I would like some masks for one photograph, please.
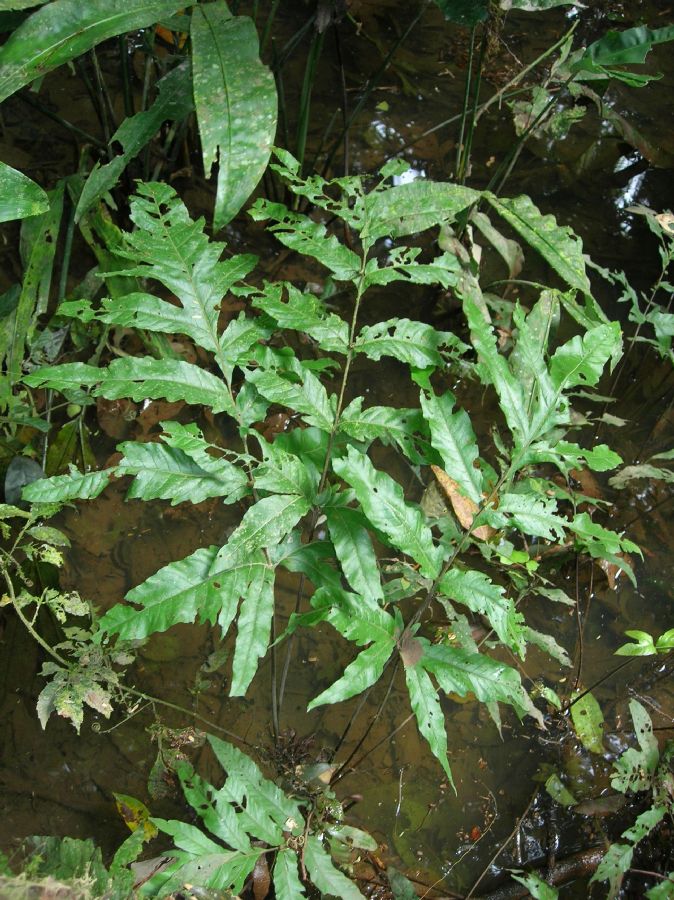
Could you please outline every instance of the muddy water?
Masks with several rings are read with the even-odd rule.
[[[532,778],[543,762],[567,774],[579,799],[597,795],[607,784],[608,761],[581,753],[575,742],[555,729],[544,735],[506,715],[501,737],[482,707],[445,700],[455,795],[411,723],[400,727],[410,713],[405,689],[397,676],[388,701],[337,788],[339,797],[360,796],[349,815],[389,847],[388,856],[424,885],[443,879],[437,890],[465,892],[512,830],[536,789]],[[89,716],[78,739],[67,723],[53,719],[43,734],[34,713],[42,658],[13,618],[4,621],[0,711],[2,715],[0,847],[32,832],[93,837],[109,851],[125,837],[125,828],[114,811],[113,790],[147,799],[147,776],[156,752],[145,731],[158,717],[169,726],[188,725],[190,717],[164,708],[143,706],[129,718],[98,722]],[[655,709],[674,710],[669,684],[655,663],[635,661],[611,677],[623,632],[632,625],[657,634],[672,625],[674,565],[668,525],[672,513],[665,487],[643,482],[617,495],[599,478],[596,488],[611,503],[610,524],[646,548],[636,590],[623,577],[613,584],[596,565],[565,563],[556,574],[558,584],[579,602],[582,643],[575,612],[529,600],[522,608],[531,624],[553,633],[574,657],[574,669],[562,672],[534,649],[521,669],[527,685],[541,677],[555,687],[572,686],[579,667],[583,686],[604,678],[595,690],[607,713],[607,747],[618,750],[630,688]],[[624,143],[603,131],[592,112],[561,146],[534,145],[523,154],[505,193],[528,192],[542,208],[577,229],[597,263],[626,266],[638,286],[650,283],[658,258],[641,219],[626,213],[626,206],[641,202],[659,209],[673,205],[670,168],[638,167],[624,178],[620,175],[639,160]],[[460,110],[466,37],[429,13],[405,43],[355,125],[349,148],[349,168],[369,171],[404,144],[415,142],[405,154],[418,172],[437,179],[450,178],[455,156],[456,124],[421,138],[422,133]],[[66,512],[62,525],[74,544],[63,580],[105,610],[164,563],[183,557],[200,545],[221,542],[237,516],[210,503],[174,510],[163,504],[125,503],[117,486],[98,500]],[[200,666],[217,645],[217,636],[204,626],[184,627],[154,638],[142,651],[130,680],[143,691],[192,710],[255,747],[270,745],[269,659],[265,660],[246,700],[227,699],[227,668],[196,692]],[[300,635],[290,668],[281,725],[303,737],[313,734],[312,758],[330,758],[349,722],[353,706],[305,713],[306,703],[342,671],[350,653],[326,627],[314,643]],[[603,436],[631,463],[672,445],[671,367],[636,349],[622,377],[619,400],[610,409],[629,424]],[[354,4],[363,33],[342,42],[350,104],[382,47],[387,48],[414,13],[401,3]],[[569,26],[571,13],[559,9],[543,16],[511,16],[486,71],[485,97],[518,66],[541,52]],[[617,110],[631,119],[662,152],[674,154],[670,130],[672,62],[665,51],[648,66],[665,72],[665,79],[639,92],[617,90],[610,96]],[[472,182],[481,187],[514,138],[508,115],[496,109],[485,118],[476,137]],[[373,402],[411,405],[402,371],[394,365],[359,366],[350,388]],[[554,836],[543,800],[529,822],[499,862],[511,864],[543,858]],[[394,315],[446,315],[434,295],[405,292],[374,299],[365,314],[373,320]],[[336,56],[328,41],[315,92],[310,146],[319,144],[325,124],[323,113],[334,106]],[[386,688],[376,691],[350,730],[336,760],[346,760],[373,718]],[[591,835],[562,818],[560,855],[587,847]],[[663,24],[660,4],[623,4],[627,26],[639,12],[652,25]],[[297,583],[288,575],[279,586],[279,628],[294,605]],[[593,10],[585,13],[578,28],[589,41],[605,30],[606,22]],[[417,497],[422,487],[392,458],[389,468]],[[321,278],[292,261],[275,277]],[[285,4],[279,26],[291,33],[298,12]],[[203,191],[177,181],[188,201],[204,204]],[[250,232],[244,223],[228,237],[250,249]],[[150,803],[157,816],[181,813],[170,801]],[[482,396],[465,388],[463,400],[471,410],[480,407]],[[78,123],[93,131],[81,100]],[[16,139],[16,150],[26,154],[30,135]],[[475,427],[486,434],[489,415]],[[288,69],[297,82],[301,66]],[[285,87],[292,103],[292,79]]]

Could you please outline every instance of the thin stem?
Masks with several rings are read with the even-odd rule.
[[[16,95],[24,102],[29,105],[85,141],[100,149],[106,149],[105,142],[94,136],[68,121],[44,105],[39,99],[35,97],[28,91],[22,91]]]
[[[386,691],[377,711],[360,739],[347,758],[340,766],[337,775],[351,761],[365,741],[372,728],[382,712],[393,687],[393,681],[398,670],[398,661],[396,660]],[[339,751],[366,703],[369,696],[375,685],[371,685],[361,696],[355,711],[347,723],[347,724],[330,756],[331,761]],[[391,660],[390,657],[387,666]]]
[[[457,180],[460,180],[460,172],[466,168],[463,164],[464,158],[464,138],[467,120],[469,102],[472,77],[472,71],[475,43],[476,29],[478,25],[474,24],[471,29],[464,93],[458,142],[457,143],[457,152],[455,168]]]
[[[95,80],[95,84],[96,92],[101,113],[101,121],[107,145],[111,144],[110,143],[113,131],[116,130],[109,97],[107,92],[98,61],[95,49],[92,49],[89,54],[92,64]]]
[[[387,69],[392,58],[396,51],[407,38],[424,13],[426,7],[422,6],[413,20],[392,46],[380,66],[368,81],[359,100],[349,114],[341,131],[335,140],[332,147],[327,156],[322,169],[323,176],[327,173],[338,148],[341,144],[345,134],[350,128],[360,111],[372,92],[376,87]]]
[[[129,73],[128,38],[126,33],[118,36],[118,46],[121,71],[125,117],[129,118],[134,115],[134,105]]]
[[[273,23],[280,4],[280,0],[273,0],[271,7],[260,42],[260,55],[263,55],[270,37]]]
[[[300,164],[300,172],[303,166],[308,129],[312,94],[316,71],[316,67],[321,54],[325,36],[325,32],[315,31],[313,37],[306,64],[300,99],[297,134],[296,139],[296,156]]]
[[[352,765],[348,771],[345,768],[346,763],[341,766],[339,772],[331,781],[332,786],[338,781],[345,777],[352,771],[357,770],[364,760],[384,744],[390,742],[393,737],[415,718],[415,713],[410,713],[395,729],[377,742],[368,750]]]
[[[478,878],[474,883],[465,898],[467,900],[473,896],[479,885],[491,869],[497,859],[514,838],[517,834],[530,810],[539,792],[538,786],[534,791],[524,811],[518,819],[512,831],[493,855]]]
[[[470,160],[473,138],[475,132],[477,121],[477,113],[485,53],[488,41],[488,31],[484,27],[476,70],[475,81],[473,91],[473,103],[466,141],[462,156],[462,167],[458,175],[460,183],[464,184],[470,165]]]
[[[490,98],[478,107],[475,118],[476,125],[482,116],[495,104],[501,102],[505,99],[530,91],[528,87],[518,88],[511,93],[512,89],[536,67],[564,44],[579,25],[576,21],[571,27],[557,42],[547,49],[532,62],[519,72]],[[411,141],[405,144],[391,155],[397,156],[420,141],[439,130],[458,121],[462,118],[462,113],[454,115],[423,132]]]

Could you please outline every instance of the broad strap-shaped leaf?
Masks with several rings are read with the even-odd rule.
[[[306,896],[304,888],[299,878],[298,869],[299,859],[297,853],[287,846],[278,852],[275,860],[272,875],[276,897],[280,900],[295,900]]]
[[[276,87],[273,75],[259,58],[258,36],[253,20],[243,16],[233,17],[223,0],[199,5],[193,8],[190,34],[191,39],[194,94],[205,174],[209,177],[214,162],[218,162],[217,190],[213,220],[214,231],[221,229],[236,215],[253,191],[266,169],[276,131],[277,105]]]
[[[357,888],[352,880],[346,877],[333,863],[330,855],[323,847],[319,839],[314,835],[308,834],[304,848],[303,860],[312,882],[323,896],[337,897],[343,900],[363,900],[363,895]]]
[[[281,284],[275,283],[266,285],[259,295],[253,297],[252,304],[272,317],[280,328],[296,330],[308,335],[314,339],[322,349],[328,352],[335,352],[346,354],[348,350],[349,332],[348,325],[338,316],[327,311],[324,304],[319,298],[308,292],[302,293],[290,283]],[[285,291],[287,299],[282,299]]]
[[[637,73],[614,67],[643,63],[653,45],[674,40],[674,27],[670,25],[655,30],[641,25],[620,31],[608,31],[598,40],[589,45],[569,66],[569,71],[580,80],[599,78],[615,78],[624,82],[631,86],[642,86],[651,80],[662,76]]]
[[[448,390],[441,396],[422,392],[420,398],[422,411],[430,429],[432,446],[440,453],[445,471],[458,485],[461,492],[479,505],[482,501],[482,472],[474,466],[479,457],[479,450],[470,418],[463,408],[454,412],[456,397]]]
[[[361,264],[359,256],[339,241],[335,235],[329,235],[325,226],[302,214],[291,211],[284,205],[259,198],[250,210],[250,215],[256,220],[273,219],[275,223],[267,227],[275,235],[281,243],[300,254],[313,257],[332,272],[337,281],[353,281],[358,277]]]
[[[148,399],[165,399],[171,402],[181,400],[191,404],[208,406],[213,412],[233,412],[233,402],[225,382],[197,365],[181,360],[163,359],[159,360],[148,357],[126,357],[113,360],[107,368],[98,370],[101,380],[93,395],[111,399],[128,398],[141,402]]]
[[[454,788],[454,783],[447,755],[448,749],[444,715],[438,698],[436,689],[424,667],[421,661],[405,667],[405,677],[411,704],[420,733],[428,743],[433,754],[440,763],[450,783]]]
[[[567,284],[585,294],[591,294],[591,289],[586,270],[581,239],[566,226],[559,226],[553,215],[543,215],[527,195],[522,195],[513,199],[498,198],[492,194],[486,192],[484,196],[493,207],[532,248],[536,250]]]
[[[370,443],[376,439],[386,446],[392,445],[397,446],[403,454],[415,464],[425,464],[429,462],[427,454],[423,452],[426,442],[425,437],[428,427],[419,409],[397,408],[385,406],[374,406],[362,409],[363,397],[356,397],[341,413],[338,430],[358,440]]]
[[[47,194],[36,183],[20,172],[0,161],[0,222],[24,218],[44,213],[49,205]]]
[[[65,183],[62,178],[48,194],[48,208],[41,215],[26,219],[22,224],[21,233],[22,254],[25,263],[23,280],[16,301],[8,315],[0,318],[0,363],[5,362],[6,374],[11,385],[17,382],[21,376],[25,349],[31,345],[33,335],[37,327],[38,317],[47,311],[57,244],[63,209]]]
[[[556,350],[551,360],[550,369],[551,378],[558,391],[580,385],[596,386],[608,361],[619,353],[621,344],[621,331],[618,321],[603,325],[599,325],[589,330],[583,335],[576,336]]]
[[[362,328],[354,343],[354,352],[363,353],[371,359],[378,360],[383,356],[390,356],[418,368],[427,368],[431,366],[440,366],[444,364],[443,349],[455,355],[457,351],[462,351],[465,345],[451,333],[440,331],[422,322],[402,318],[392,319]]]
[[[384,472],[377,470],[366,456],[349,446],[346,457],[332,459],[332,466],[336,474],[353,487],[357,498],[370,522],[387,536],[394,546],[411,556],[419,565],[421,573],[426,577],[433,579],[439,574],[443,549],[434,545],[432,534],[420,509],[406,502],[400,485]]]
[[[111,477],[117,472],[114,467],[93,472],[83,473],[73,469],[70,473],[34,481],[24,487],[22,493],[22,499],[32,503],[46,503],[63,502],[75,499],[94,499],[109,485]]]
[[[110,190],[117,184],[123,171],[131,160],[135,158],[154,136],[165,121],[179,122],[185,119],[193,109],[192,82],[189,63],[185,62],[171,70],[157,82],[158,96],[149,108],[125,119],[111,138],[111,146],[119,146],[123,149],[103,166],[96,162],[84,185],[76,207],[75,218],[76,223]]]
[[[156,279],[179,299],[183,309],[156,299],[154,305],[122,302],[118,314],[116,302],[105,305],[105,315],[111,321],[131,326],[182,332],[188,335],[200,346],[217,354],[219,349],[218,334],[219,305],[223,297],[237,281],[246,276],[254,266],[256,258],[249,254],[239,255],[220,261],[224,245],[209,241],[204,231],[204,219],[193,221],[184,205],[170,186],[162,183],[141,183],[131,202],[131,219],[138,228],[124,234],[124,246],[115,247],[116,254],[129,260],[136,265],[117,274]]]
[[[235,502],[248,492],[248,479],[244,471],[227,460],[218,460],[219,468],[207,472],[195,460],[179,449],[155,442],[127,442],[117,447],[124,455],[117,467],[117,474],[136,476],[126,496],[130,499],[159,499],[170,500],[172,506],[182,502],[199,503],[210,497],[223,497],[225,503]]]
[[[363,241],[370,245],[383,236],[395,238],[420,232],[441,224],[450,223],[461,212],[480,199],[481,193],[463,186],[449,183],[437,183],[420,179],[413,182],[370,193],[364,199],[365,221],[361,234]]]
[[[492,327],[486,322],[483,314],[473,299],[467,296],[463,300],[463,306],[471,332],[471,341],[478,354],[477,368],[483,382],[493,384],[499,397],[500,405],[509,427],[518,444],[525,444],[529,433],[529,420],[525,398],[521,385],[511,371],[504,357],[499,353]]]
[[[230,696],[244,696],[257,670],[259,661],[267,651],[269,644],[274,606],[274,570],[269,566],[263,564],[265,559],[261,558],[255,572],[255,576],[249,583],[243,597],[237,621],[237,634],[232,669],[232,681],[230,689]]]
[[[522,629],[524,618],[516,609],[512,600],[505,595],[504,588],[493,583],[487,575],[476,570],[463,570],[453,567],[444,574],[438,585],[439,593],[465,606],[473,612],[486,617],[501,641],[518,655],[523,656],[524,644]]]
[[[32,14],[13,32],[0,51],[0,102],[25,85],[55,68],[85,53],[99,43],[119,34],[144,28],[178,11],[184,4],[177,0],[88,0],[87,4],[75,0],[55,0]]]
[[[247,372],[247,380],[265,397],[269,400],[301,413],[307,423],[329,432],[333,424],[336,408],[334,396],[329,398],[325,388],[318,378],[309,369],[301,368],[298,372],[286,373],[270,370],[254,369]]]
[[[325,510],[331,539],[343,571],[350,585],[356,593],[364,595],[374,600],[383,601],[383,593],[378,563],[368,530],[364,527],[362,515],[356,510],[343,506],[330,506]]]

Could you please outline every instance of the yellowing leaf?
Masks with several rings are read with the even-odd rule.
[[[432,471],[444,493],[451,504],[455,515],[462,526],[467,530],[471,527],[478,508],[477,504],[471,499],[462,495],[456,482],[452,479],[439,466],[431,465]],[[473,535],[482,540],[489,540],[497,530],[487,525],[481,525],[473,530]]]
[[[146,806],[139,800],[130,796],[113,792],[118,812],[129,828],[133,832],[142,827],[144,831],[145,839],[149,840],[153,838],[158,834],[158,830],[154,824],[150,821],[150,812]]]

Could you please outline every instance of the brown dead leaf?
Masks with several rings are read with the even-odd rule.
[[[432,464],[431,468],[435,477],[450,503],[457,518],[462,527],[467,530],[471,527],[478,508],[474,501],[460,494],[459,485],[441,468]],[[472,532],[480,540],[488,540],[496,533],[495,529],[487,525],[481,525]]]
[[[606,575],[608,584],[611,590],[616,590],[620,578],[623,573],[622,569],[614,563],[605,559],[598,559],[597,561],[599,566]],[[617,554],[628,566],[633,567],[633,563],[631,558],[626,553]]]
[[[266,855],[263,853],[258,857],[252,874],[253,880],[253,893],[255,900],[263,900],[268,896],[271,882],[269,870]]]
[[[130,400],[125,398],[113,400],[108,400],[99,396],[96,401],[97,417],[99,426],[104,433],[116,440],[125,439],[129,435],[131,427],[137,416],[138,406]]]
[[[603,499],[604,494],[595,476],[587,469],[578,470],[573,468],[570,473],[573,479],[580,484],[583,492],[586,496],[598,499]]]
[[[171,402],[160,400],[150,402],[144,407],[138,416],[136,421],[140,432],[140,436],[146,437],[154,427],[160,422],[170,420],[176,418],[185,405],[184,401]]]
[[[402,641],[399,644],[399,651],[405,668],[413,667],[423,656],[423,647],[419,640],[414,637],[407,632],[404,633]]]

